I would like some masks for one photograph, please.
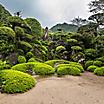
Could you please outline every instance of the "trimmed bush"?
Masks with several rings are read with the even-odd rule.
[[[28,28],[26,27],[30,28],[28,24],[21,18],[17,16],[9,16],[8,19],[9,23],[11,24],[13,29],[16,27],[14,26],[18,26]]]
[[[12,67],[12,70],[16,70],[21,71],[26,73],[30,71],[28,70],[30,70],[34,72],[38,75],[49,75],[54,73],[55,72],[54,68],[44,63],[36,62],[27,62],[29,63],[18,64]]]
[[[23,56],[18,56],[18,62],[21,63],[26,63],[26,58]]]
[[[42,32],[41,24],[34,18],[26,18],[25,20],[29,25],[31,28],[33,36],[34,35],[38,37],[41,36]]]
[[[67,75],[72,75],[77,76],[75,75],[80,75],[80,70],[76,67],[69,66],[65,66],[63,67],[59,67],[57,70],[57,72],[58,76]]]
[[[53,67],[56,67],[56,65],[61,64],[69,64],[69,61],[63,60],[48,60],[50,61],[46,61],[45,64],[47,64]]]
[[[96,57],[96,50],[94,49],[86,49],[85,52],[86,57],[87,57],[91,59]]]
[[[30,62],[36,62],[35,58],[31,58],[27,61]]]
[[[31,49],[32,47],[33,46],[29,43],[24,41],[20,41],[19,43],[23,48],[27,48]]]
[[[0,27],[0,35],[7,35],[8,37],[15,38],[15,33],[11,28],[7,27]]]
[[[37,63],[37,64],[34,69],[35,73],[38,75],[49,75],[54,74],[55,71],[54,68],[46,64],[42,63]]]
[[[15,29],[15,31],[16,35],[20,37],[21,35],[23,37],[25,35],[24,30],[20,27],[16,26]]]
[[[79,46],[72,46],[71,49],[74,50],[79,51],[83,49]]]
[[[102,62],[100,61],[95,61],[92,63],[96,66],[102,67],[100,66],[102,66]]]
[[[27,65],[26,64],[28,63],[24,63],[22,64],[18,64],[12,67],[11,69],[13,70],[22,71],[20,72],[25,72],[26,73],[28,69]]]
[[[31,58],[34,56],[32,52],[27,52],[26,54],[26,58],[30,59]]]
[[[9,93],[22,93],[29,90],[30,89],[35,86],[36,82],[36,80],[29,75],[18,71],[12,70],[2,70],[0,73],[0,77],[2,81],[2,92]]]
[[[67,39],[67,42],[71,44],[76,44],[78,41],[79,40],[73,39]]]
[[[98,67],[100,68],[96,68],[94,72],[94,74],[98,75],[99,76],[104,76],[104,67]]]
[[[85,62],[85,66],[86,70],[89,66],[93,65],[93,61],[91,60]]]
[[[66,66],[70,67],[74,67],[78,68],[81,72],[84,72],[84,70],[82,66],[78,63],[74,62],[70,62],[69,64],[60,64],[56,66],[55,70],[57,71],[58,68],[62,67],[66,67]]]
[[[66,51],[65,50],[67,49],[63,46],[59,46],[56,48],[56,52]]]
[[[95,69],[99,67],[96,67],[98,66],[92,65],[88,67],[87,70],[93,72],[94,72]]]
[[[102,57],[100,57],[95,60],[100,61],[104,62],[104,56]]]

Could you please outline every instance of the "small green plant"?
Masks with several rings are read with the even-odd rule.
[[[26,58],[23,56],[18,56],[18,62],[21,63],[25,63],[26,62]]]
[[[94,72],[95,69],[99,67],[96,67],[98,66],[92,65],[88,67],[87,70],[93,72]]]
[[[1,85],[2,89],[2,92],[9,93],[13,93],[11,94],[16,93],[22,93],[27,91],[33,87],[35,86],[36,82],[36,80],[32,77],[29,75],[25,73],[13,70],[3,70],[0,72],[0,76],[2,83],[2,87]]]

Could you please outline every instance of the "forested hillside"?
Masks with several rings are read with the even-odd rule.
[[[62,24],[58,24],[54,26],[50,29],[53,33],[54,32],[58,31],[58,29],[61,29],[65,32],[76,32],[78,28],[78,26],[76,25],[64,23]]]

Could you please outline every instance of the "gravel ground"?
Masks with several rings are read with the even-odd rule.
[[[99,77],[88,72],[86,72],[81,75],[83,76],[71,76],[59,77],[51,76],[53,77],[41,78],[37,79],[38,81],[35,87],[27,92],[22,94],[11,94],[13,95],[7,94],[1,94],[0,92],[0,104],[104,104],[104,77]]]

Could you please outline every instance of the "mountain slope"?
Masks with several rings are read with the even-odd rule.
[[[52,32],[55,32],[59,29],[61,29],[66,32],[76,32],[78,28],[78,26],[71,24],[64,23],[62,24],[58,24],[54,26],[50,29]]]

